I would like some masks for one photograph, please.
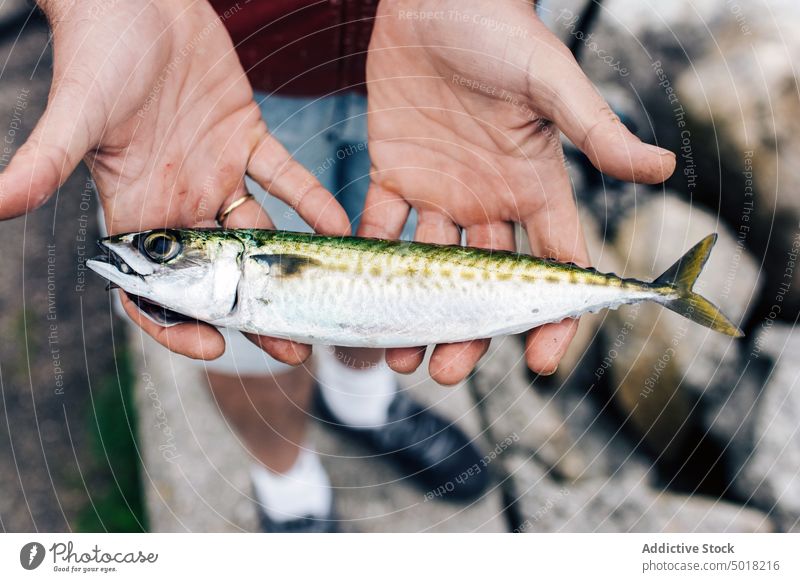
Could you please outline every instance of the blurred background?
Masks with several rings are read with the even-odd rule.
[[[800,305],[800,94],[794,63],[800,59],[800,3],[788,0],[676,0],[672,2],[606,0],[586,10],[586,2],[542,2],[541,17],[573,50],[615,110],[642,138],[677,152],[679,168],[666,184],[651,188],[615,182],[593,171],[567,143],[568,160],[593,259],[598,269],[646,279],[658,275],[703,236],[715,230],[721,236],[697,288],[745,328],[744,340],[731,340],[654,306],[631,307],[583,318],[580,333],[555,377],[539,378],[526,371],[518,337],[498,338],[472,377],[457,388],[439,388],[420,373],[402,380],[416,395],[479,437],[495,485],[481,500],[467,507],[446,503],[399,480],[390,468],[317,426],[314,436],[331,477],[345,531],[800,531],[800,333],[796,328]],[[245,454],[205,388],[205,377],[183,358],[165,352],[113,314],[103,283],[84,268],[98,237],[97,204],[88,172],[82,166],[43,209],[0,226],[0,529],[7,531],[236,531],[256,528]],[[28,135],[46,104],[51,68],[48,28],[25,1],[0,0],[0,169]]]

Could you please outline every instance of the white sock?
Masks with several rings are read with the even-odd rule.
[[[381,426],[386,423],[388,410],[397,390],[397,382],[393,371],[384,363],[363,369],[349,367],[338,358],[332,347],[327,347],[317,350],[317,377],[322,395],[326,403],[337,418],[347,425],[357,427],[370,427]]]
[[[283,522],[308,516],[323,518],[330,514],[332,501],[332,492],[330,482],[317,454],[312,450],[304,448],[293,466],[286,473],[276,473],[259,464],[251,465],[251,476],[256,496],[268,516],[275,521]]]

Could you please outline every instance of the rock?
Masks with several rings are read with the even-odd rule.
[[[530,381],[520,338],[506,337],[495,339],[491,348],[472,377],[471,386],[476,393],[477,401],[487,421],[487,430],[490,441],[500,442],[507,437],[512,437],[513,443],[506,453],[519,450],[525,454],[531,454],[550,469],[571,480],[578,479],[589,464],[567,433],[563,418],[555,408],[552,400],[545,399]]]
[[[759,511],[701,496],[685,496],[653,489],[639,479],[611,477],[607,479],[596,479],[575,484],[560,484],[532,459],[514,455],[509,461],[510,471],[517,481],[527,483],[528,487],[520,492],[516,505],[521,515],[522,521],[518,530],[522,532],[721,532],[771,532],[773,528],[767,516]]]
[[[655,124],[655,131],[677,128],[674,118],[675,106],[681,104],[686,94],[674,95],[678,78],[682,73],[692,71],[696,62],[706,56],[714,61],[721,74],[730,75],[735,66],[720,67],[719,63],[728,57],[727,48],[722,41],[738,44],[747,51],[753,42],[766,38],[774,38],[779,42],[795,42],[794,35],[800,13],[800,7],[792,0],[759,0],[747,2],[720,2],[713,0],[676,0],[672,2],[657,2],[653,0],[605,0],[591,28],[578,39],[581,49],[581,65],[595,83],[625,88],[640,105],[638,123],[643,131]],[[566,3],[545,2],[542,18],[565,43],[573,41],[580,35],[576,19],[587,3],[571,1]],[[665,127],[659,129],[658,119],[674,119]],[[701,93],[698,97],[706,101],[706,96]],[[748,79],[749,84],[760,74]],[[791,60],[784,56],[788,66]]]
[[[793,269],[789,277],[791,289],[781,289],[788,261],[796,259],[800,245],[800,172],[795,161],[800,154],[800,101],[793,62],[800,56],[800,38],[795,32],[800,24],[800,4],[793,0],[717,2],[713,0],[661,2],[630,0],[609,0],[604,2],[589,38],[585,39],[581,64],[615,108],[622,102],[622,114],[638,127],[640,137],[678,152],[678,168],[668,184],[683,197],[718,213],[754,255],[764,258],[765,311],[779,293],[784,298],[779,318],[791,322],[800,311],[800,269]],[[573,5],[551,7],[550,26],[565,39],[574,39],[576,32],[575,14],[581,12]],[[620,99],[621,91],[629,97]]]
[[[800,153],[800,102],[793,61],[800,57],[800,39],[794,32],[800,24],[800,4],[780,2],[766,11],[748,3],[743,13],[749,32],[746,43],[735,25],[722,28],[716,38],[726,66],[720,67],[721,54],[712,52],[695,61],[694,68],[683,73],[676,84],[691,124],[706,132],[708,141],[713,139],[711,156],[701,152],[699,170],[709,176],[707,193],[715,197],[721,192],[720,208],[723,215],[734,227],[743,231],[748,246],[765,259],[765,294],[770,302],[779,294],[783,299],[779,319],[793,322],[800,311],[800,269],[787,269],[787,263],[797,260],[800,249],[800,199],[796,194],[800,186],[800,174],[796,162]],[[724,179],[719,185],[713,181],[719,174]],[[790,288],[782,289],[782,283],[790,283]],[[719,142],[724,146],[716,151]]]
[[[612,321],[604,330],[609,344],[609,367],[618,402],[654,452],[666,455],[667,460],[677,455],[690,428],[689,420],[698,400],[718,383],[717,375],[721,369],[737,369],[743,343],[698,325],[655,304],[643,304],[615,314]],[[721,227],[715,217],[683,202],[676,196],[669,194],[662,199],[652,199],[642,205],[631,219],[620,227],[616,247],[620,255],[628,257],[624,271],[626,275],[646,279],[653,279],[671,266],[685,251],[709,233],[717,231],[720,237],[694,289],[716,304],[735,322],[741,322],[759,288],[759,268],[728,231]]]
[[[573,444],[571,446],[578,450],[586,463],[577,480],[620,478],[640,479],[647,483],[651,480],[652,462],[644,453],[636,439],[631,439],[629,434],[621,429],[621,422],[613,412],[612,398],[597,388],[594,374],[598,373],[601,367],[583,366],[574,371],[568,379],[553,388],[553,405],[563,418],[566,431]]]
[[[566,43],[578,41],[581,65],[593,81],[601,86],[617,86],[625,88],[639,104],[636,123],[643,131],[650,127],[649,113],[671,113],[672,108],[665,96],[666,84],[662,86],[655,69],[662,68],[671,85],[682,71],[691,66],[692,59],[700,56],[714,43],[706,29],[726,8],[711,0],[689,2],[685,0],[665,2],[626,0],[606,0],[598,12],[592,28],[581,35],[576,19],[582,8],[559,3],[546,18],[551,29]]]
[[[754,505],[772,513],[782,529],[800,531],[800,419],[800,364],[795,357],[800,351],[800,332],[792,326],[776,323],[760,332],[754,343],[745,373],[731,388],[731,399],[721,403],[717,421],[710,426],[729,439],[732,461],[730,471],[735,491]],[[750,398],[735,398],[740,391]]]

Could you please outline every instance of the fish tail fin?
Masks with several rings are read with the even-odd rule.
[[[725,316],[721,312],[715,305],[705,298],[691,291],[705,264],[717,239],[717,234],[712,234],[707,236],[686,253],[679,260],[652,283],[653,288],[664,289],[662,304],[669,309],[696,323],[733,337],[743,337],[743,332]]]

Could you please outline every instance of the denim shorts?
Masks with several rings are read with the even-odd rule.
[[[263,116],[272,135],[281,142],[291,155],[317,178],[324,187],[334,194],[347,213],[355,232],[363,209],[369,182],[370,162],[367,147],[366,97],[354,92],[334,96],[318,98],[301,98],[255,95]],[[225,355],[216,360],[202,363],[208,369],[222,374],[247,376],[279,374],[288,370],[289,366],[276,361],[259,349],[234,330],[221,329],[227,344]],[[249,178],[247,184],[249,190],[265,208],[278,229],[296,231],[311,231],[309,227],[291,207],[268,194]],[[402,238],[412,240],[416,219],[412,213],[403,231]]]
[[[255,95],[272,136],[279,140],[293,157],[316,177],[324,187],[333,194],[348,214],[355,232],[363,209],[369,182],[370,161],[367,149],[366,96],[354,93],[347,93],[335,96],[318,98],[301,98]],[[295,211],[282,202],[267,194],[256,184],[248,179],[248,187],[266,209],[278,228],[283,230],[306,231],[311,230]],[[403,238],[412,239],[414,220],[410,218],[403,232]]]

